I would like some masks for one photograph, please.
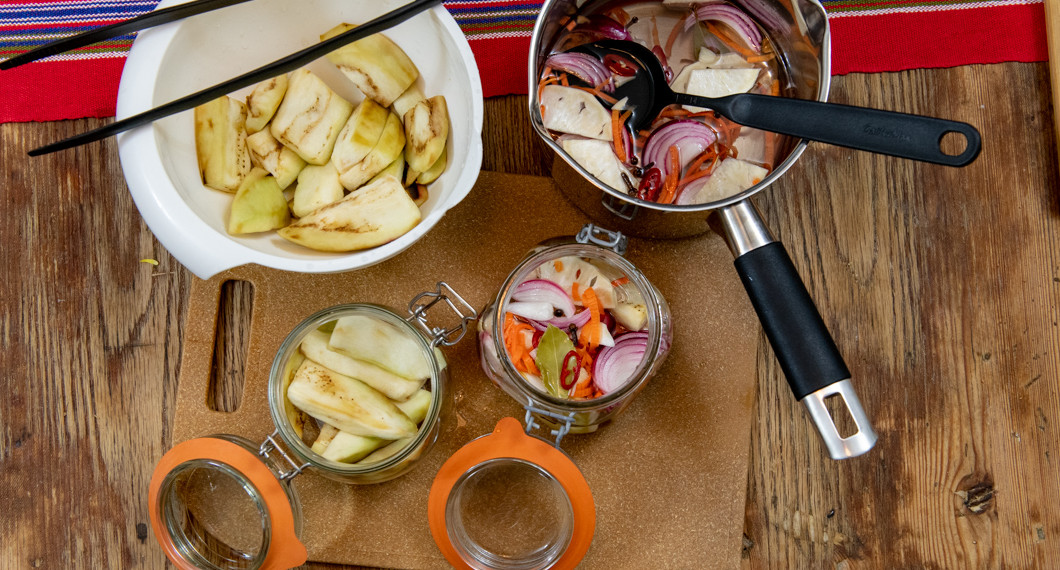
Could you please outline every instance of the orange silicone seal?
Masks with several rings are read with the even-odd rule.
[[[449,538],[445,521],[446,504],[455,484],[463,474],[475,466],[491,459],[504,458],[520,459],[541,467],[559,482],[570,500],[574,522],[573,534],[569,546],[552,567],[556,569],[572,569],[582,560],[590,545],[595,528],[595,508],[590,489],[583,475],[574,463],[562,452],[543,440],[527,435],[516,418],[507,417],[500,420],[492,434],[474,440],[459,450],[443,464],[431,487],[428,505],[429,524],[434,540],[449,563],[460,570],[472,568],[460,556]]]
[[[164,455],[154,471],[149,487],[149,516],[157,539],[170,561],[177,567],[186,570],[195,570],[195,566],[182,557],[161,518],[161,499],[159,491],[163,481],[170,472],[186,462],[202,459],[223,463],[242,473],[256,488],[266,506],[271,528],[271,536],[266,548],[266,555],[260,568],[270,570],[288,569],[304,564],[307,559],[307,551],[296,535],[293,511],[287,495],[278,480],[258,456],[243,447],[226,440],[207,437],[187,441],[176,446]]]

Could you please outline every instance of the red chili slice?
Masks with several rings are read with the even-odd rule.
[[[603,64],[614,74],[624,77],[630,77],[635,75],[639,68],[632,62],[626,58],[615,54],[606,54],[602,60]]]
[[[645,172],[642,178],[637,191],[637,198],[647,201],[655,201],[658,197],[662,188],[663,183],[663,179],[660,168],[652,167]]]
[[[569,390],[576,384],[579,375],[580,363],[577,352],[571,349],[565,356],[561,365],[560,378],[560,384],[562,389]]]

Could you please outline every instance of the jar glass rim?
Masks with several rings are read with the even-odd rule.
[[[286,337],[278,350],[270,371],[268,396],[271,415],[279,433],[285,444],[301,459],[309,463],[316,469],[340,475],[370,474],[386,470],[403,462],[420,447],[424,440],[431,436],[433,425],[439,420],[444,394],[440,371],[443,365],[433,346],[415,326],[386,307],[368,303],[348,303],[325,308],[304,319]],[[311,331],[330,321],[352,314],[364,314],[395,326],[404,331],[419,345],[428,363],[430,375],[426,383],[431,391],[431,401],[426,415],[412,441],[400,451],[378,462],[365,465],[353,463],[342,463],[326,459],[312,450],[294,430],[287,417],[284,406],[285,396],[282,392],[287,363],[299,348],[302,339]]]
[[[568,407],[573,410],[584,411],[606,407],[621,401],[628,394],[637,390],[646,380],[646,372],[651,368],[653,356],[659,353],[662,341],[662,330],[659,303],[654,288],[640,270],[623,256],[611,250],[596,245],[572,242],[553,246],[532,253],[522,260],[508,276],[498,291],[495,302],[497,316],[494,325],[495,329],[492,340],[505,374],[514,379],[513,385],[532,403],[535,399],[540,399],[554,406]],[[517,285],[523,281],[531,272],[544,263],[569,255],[597,258],[615,267],[634,283],[647,305],[648,347],[629,381],[617,390],[597,398],[586,400],[574,400],[557,398],[530,385],[512,363],[499,329],[505,310]]]

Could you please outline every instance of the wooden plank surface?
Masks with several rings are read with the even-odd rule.
[[[783,239],[854,373],[855,386],[881,437],[869,455],[840,463],[830,460],[800,404],[794,403],[766,343],[760,342],[757,396],[746,509],[744,565],[749,568],[1011,568],[1060,566],[1060,344],[1057,161],[1047,64],[1005,64],[833,78],[832,100],[967,120],[984,133],[984,152],[976,163],[959,171],[814,144],[785,178],[756,199],[776,234]],[[169,430],[190,275],[158,245],[140,219],[123,183],[113,140],[34,160],[23,155],[29,149],[102,123],[84,121],[0,125],[0,190],[7,215],[0,227],[0,339],[0,505],[0,567],[163,567],[164,560],[147,526],[147,483],[155,463],[170,443]],[[485,170],[547,175],[551,158],[530,132],[523,97],[487,100]]]

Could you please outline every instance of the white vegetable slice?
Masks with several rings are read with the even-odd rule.
[[[287,91],[269,126],[274,137],[286,146],[298,153],[306,162],[316,165],[323,165],[329,161],[338,135],[353,111],[353,105],[333,92],[322,80],[307,69],[299,69],[291,74]]]
[[[749,69],[705,69],[695,70],[690,73],[686,92],[690,94],[708,97],[722,97],[739,93],[745,93],[755,86],[760,71],[756,68]]]
[[[334,164],[330,162],[322,166],[308,165],[298,175],[298,183],[295,189],[291,209],[293,214],[300,218],[308,215],[322,207],[340,200],[344,197],[344,189],[339,180],[339,176]]]
[[[611,114],[592,94],[584,90],[556,85],[548,85],[542,89],[540,99],[543,123],[546,128],[553,131],[577,135],[604,141],[611,141]]]
[[[730,52],[721,55],[713,62],[709,66],[715,69],[745,69],[752,68],[755,66],[748,62],[739,54]]]
[[[721,162],[713,174],[699,187],[686,188],[678,199],[678,204],[696,204],[712,202],[732,196],[753,186],[768,174],[768,170],[752,163],[733,158],[729,158]]]
[[[682,68],[678,74],[670,84],[671,87],[674,91],[683,93],[687,92],[689,77],[693,71],[710,68],[720,61],[721,56],[706,48],[701,48],[699,54],[698,60],[689,64]]]
[[[564,151],[573,159],[601,181],[615,189],[622,190],[626,187],[622,177],[625,168],[615,155],[609,141],[605,141],[586,138],[568,137],[562,139],[560,143]]]

